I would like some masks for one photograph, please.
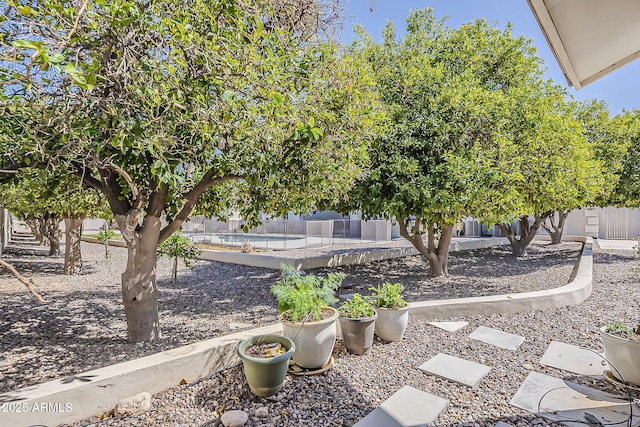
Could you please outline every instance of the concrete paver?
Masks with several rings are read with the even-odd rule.
[[[531,372],[511,400],[510,404],[538,415],[548,420],[572,426],[597,425],[592,423],[597,418],[601,425],[623,425],[628,418],[630,409],[629,403],[620,397],[561,379],[552,377],[535,372]],[[640,425],[640,418],[635,416],[632,423],[634,427]]]
[[[482,326],[479,326],[473,333],[469,335],[469,338],[477,340],[503,348],[511,350],[516,350],[525,339],[524,337],[494,329]]]
[[[602,376],[603,372],[607,369],[606,363],[601,354],[572,345],[556,341],[552,341],[540,360],[540,364],[586,376]]]
[[[461,321],[459,322],[428,322],[426,323],[430,325],[450,332],[454,332],[467,326],[468,322]]]
[[[354,425],[354,427],[412,427],[425,426],[435,420],[441,412],[445,410],[449,403],[447,400],[410,386],[404,386],[381,404],[380,406],[370,413],[364,418]]]
[[[471,387],[475,387],[490,371],[491,367],[449,355],[440,353],[420,366],[419,369],[427,373]]]

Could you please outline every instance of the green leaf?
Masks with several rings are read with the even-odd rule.
[[[21,48],[38,50],[42,47],[43,43],[39,42],[32,41],[30,40],[21,39],[17,40],[14,40],[11,45],[15,48]]]
[[[227,102],[231,101],[236,95],[236,92],[235,92],[231,90],[226,90],[222,95],[222,99]]]

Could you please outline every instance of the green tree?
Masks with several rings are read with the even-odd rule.
[[[542,226],[551,234],[554,243],[559,243],[566,217],[571,210],[592,204],[602,187],[601,164],[595,159],[591,146],[584,135],[573,104],[567,100],[564,91],[551,83],[538,80],[537,84],[531,84],[527,92],[518,97],[511,110],[511,131],[508,136],[518,149],[509,160],[518,179],[502,184],[516,191],[519,209],[515,210],[508,205],[493,207],[495,216],[491,219],[499,223],[500,228],[509,240],[515,256],[525,256],[527,247]],[[517,228],[512,223],[512,212],[518,212]],[[557,211],[558,221],[554,220]],[[547,220],[552,224],[546,225]]]
[[[177,284],[177,272],[179,259],[182,259],[185,266],[192,269],[195,268],[196,264],[201,252],[188,236],[186,236],[179,233],[175,233],[158,245],[157,252],[159,256],[166,256],[173,258],[172,283],[173,285]]]
[[[600,120],[590,114],[598,110],[587,111],[598,103],[590,103],[592,107],[586,108],[587,103],[579,104],[573,102],[566,104],[568,108],[559,109],[558,115],[564,119],[563,124],[575,137],[564,138],[559,162],[562,169],[562,175],[558,180],[554,192],[550,193],[556,211],[549,214],[547,218],[548,224],[544,222],[540,225],[550,234],[552,244],[560,243],[566,219],[572,210],[596,205],[608,192],[607,187],[615,175],[614,170],[607,167],[603,159],[598,154],[600,150],[596,139],[591,133],[590,125],[584,121]],[[608,122],[608,116],[600,116],[604,123]],[[582,132],[577,129],[579,125]]]
[[[209,215],[221,215],[235,209],[251,223],[257,223],[259,211],[280,215],[290,210],[301,212],[314,208],[321,200],[337,200],[367,163],[367,140],[377,116],[375,95],[367,68],[348,52],[340,52],[329,41],[322,41],[312,19],[299,11],[325,14],[319,7],[296,9],[296,1],[272,2],[279,7],[271,8],[268,2],[252,2],[184,0],[88,2],[78,11],[59,0],[32,3],[28,9],[14,1],[2,25],[2,45],[14,51],[0,65],[18,74],[16,95],[3,111],[11,139],[26,132],[29,138],[19,138],[12,156],[14,162],[53,165],[82,176],[85,183],[104,193],[127,246],[129,259],[121,280],[130,342],[150,341],[160,336],[156,279],[156,247],[178,229],[196,206]],[[27,104],[37,126],[25,130],[11,120],[17,105]]]
[[[399,223],[401,235],[413,244],[430,266],[430,273],[434,277],[446,274],[448,253],[454,224],[461,218],[484,204],[484,209],[496,199],[501,206],[509,195],[516,201],[513,190],[507,188],[490,194],[480,186],[486,181],[512,182],[514,173],[508,168],[496,168],[496,161],[502,167],[508,164],[510,152],[515,150],[512,143],[504,135],[510,124],[506,120],[513,92],[524,91],[529,82],[540,75],[540,62],[528,40],[512,35],[509,27],[501,31],[480,19],[453,30],[436,21],[430,9],[410,13],[405,39],[399,40],[391,23],[386,26],[382,43],[374,43],[370,36],[363,36],[358,47],[374,69],[376,80],[388,118],[387,127],[379,134],[370,151],[371,165],[368,175],[358,181],[356,190],[342,209],[362,210],[364,218],[378,217],[395,218]],[[512,214],[518,206],[508,205]]]
[[[609,182],[615,183],[608,195],[608,205],[633,208],[640,208],[640,109],[639,110],[625,111],[611,119],[611,133],[606,145],[608,149],[605,157],[611,163],[614,177]],[[605,207],[601,202],[600,206]]]
[[[62,220],[65,225],[65,251],[64,274],[80,274],[82,270],[81,241],[82,222],[87,215],[109,217],[110,213],[104,200],[98,192],[93,189],[83,187],[80,178],[68,175],[56,176],[37,169],[22,169],[6,182],[0,185],[0,197],[8,210],[18,218],[25,221],[35,235],[48,238],[50,247],[50,256],[57,255],[60,249],[59,234],[59,225]]]

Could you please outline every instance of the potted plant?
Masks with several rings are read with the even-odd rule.
[[[375,323],[375,334],[383,341],[393,342],[401,340],[407,327],[408,321],[409,305],[401,295],[405,288],[399,283],[392,284],[387,282],[379,286],[370,288],[372,295],[376,313],[378,317]]]
[[[605,357],[611,369],[611,374],[621,381],[636,385],[640,385],[640,324],[634,329],[623,323],[619,322],[614,322],[609,325],[601,328],[601,338],[604,345]]]
[[[371,347],[373,342],[375,323],[377,316],[372,303],[369,297],[364,297],[358,293],[354,293],[352,297],[344,302],[338,309],[340,315],[339,319],[344,343],[349,353],[356,354],[365,354]]]
[[[278,393],[282,387],[287,371],[288,363],[295,350],[295,345],[290,339],[283,336],[271,335],[260,335],[245,340],[240,343],[237,350],[239,356],[243,363],[244,372],[251,391],[254,395],[262,397],[270,396]]]
[[[296,346],[293,356],[294,361],[300,368],[313,369],[320,368],[329,362],[336,338],[336,321],[339,314],[337,310],[328,306],[338,301],[334,294],[346,275],[339,273],[331,273],[326,277],[317,276],[300,272],[290,265],[282,264],[281,269],[281,279],[271,287],[271,292],[277,297],[280,316],[280,320],[283,325],[284,335],[292,340]]]

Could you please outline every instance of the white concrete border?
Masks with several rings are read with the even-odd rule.
[[[589,237],[564,237],[564,241],[574,241],[583,242],[583,250],[573,275],[573,280],[566,285],[558,288],[530,292],[480,297],[424,301],[411,303],[409,316],[411,320],[429,320],[476,315],[522,312],[557,308],[568,305],[576,305],[588,298],[592,290],[592,278],[593,262],[592,251],[593,239]]]
[[[378,249],[370,249],[359,251],[348,252],[332,255],[326,255],[304,258],[296,258],[278,257],[269,255],[234,252],[228,252],[209,250],[202,250],[201,259],[232,263],[273,269],[279,269],[282,263],[290,264],[300,270],[356,264],[363,264],[388,259],[413,255],[417,255],[418,251],[412,246],[405,247]],[[485,248],[500,245],[505,245],[509,243],[506,238],[476,238],[463,240],[454,240],[450,245],[450,251],[456,251]]]

